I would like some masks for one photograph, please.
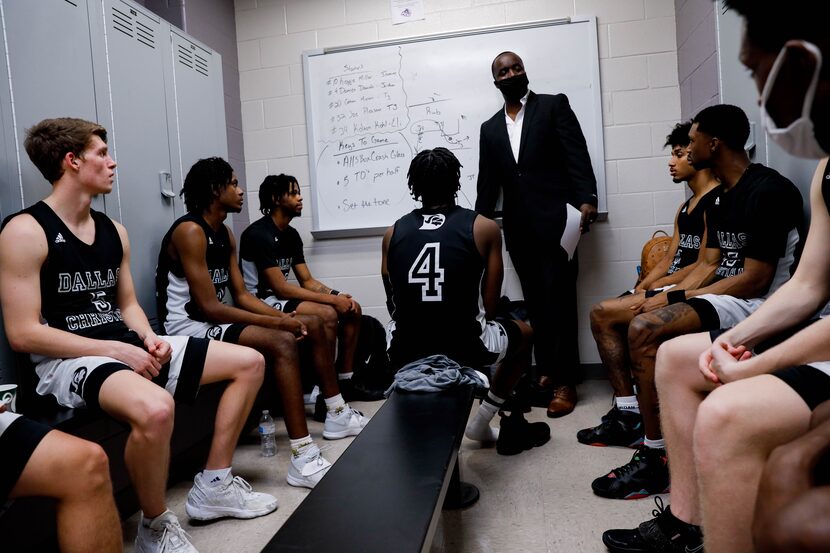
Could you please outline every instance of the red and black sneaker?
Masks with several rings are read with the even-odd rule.
[[[630,461],[625,465],[614,469],[607,474],[594,480],[591,485],[594,493],[602,497],[617,499],[638,499],[651,495],[669,492],[669,474],[665,449],[656,449],[641,447],[635,453]]]
[[[615,406],[601,419],[601,423],[597,426],[578,431],[577,436],[578,441],[584,444],[595,446],[619,446],[635,448],[642,446],[644,439],[644,428],[641,414],[633,411],[621,410]]]

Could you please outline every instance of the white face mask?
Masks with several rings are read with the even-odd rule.
[[[822,56],[820,50],[811,43],[802,41],[801,45],[816,57],[816,65],[813,76],[804,98],[801,116],[785,128],[778,128],[766,109],[766,105],[785,58],[787,46],[784,46],[773,64],[762,92],[760,111],[761,122],[770,138],[784,150],[796,157],[818,159],[828,156],[816,139],[813,122],[810,117],[822,63]]]

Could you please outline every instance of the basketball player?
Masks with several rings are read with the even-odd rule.
[[[165,496],[175,401],[193,401],[201,384],[227,381],[216,417],[214,435],[205,470],[197,475],[185,507],[190,517],[205,520],[228,516],[250,518],[270,513],[278,506],[274,496],[252,492],[246,481],[231,474],[231,462],[236,442],[263,378],[264,362],[261,355],[251,349],[178,336],[156,336],[136,299],[130,269],[130,246],[125,228],[90,207],[93,196],[111,192],[116,163],[109,155],[104,127],[81,119],[63,118],[43,120],[28,131],[25,146],[30,158],[53,187],[50,196],[8,219],[0,237],[0,296],[7,337],[14,350],[31,353],[39,379],[37,394],[52,394],[63,407],[98,409],[132,427],[124,455],[142,512],[135,545],[138,552],[196,551],[173,513],[166,508]]]
[[[323,434],[325,439],[339,439],[358,434],[369,420],[345,402],[339,391],[330,348],[320,318],[313,316],[282,313],[247,292],[237,261],[235,239],[224,223],[228,213],[239,213],[243,204],[243,193],[231,166],[221,158],[213,157],[197,161],[188,172],[182,190],[188,213],[174,222],[162,241],[157,272],[158,311],[167,331],[249,346],[263,353],[274,372],[291,446],[287,480],[290,485],[313,488],[331,466],[311,438],[306,422],[301,383],[297,340],[307,341],[327,409]]]
[[[496,442],[498,453],[513,454],[544,444],[549,438],[550,430],[546,423],[527,423],[519,409],[502,419],[501,433],[488,425],[529,365],[532,333],[529,325],[517,320],[494,320],[503,274],[500,230],[496,222],[455,204],[455,198],[460,186],[460,163],[448,149],[423,150],[411,161],[407,181],[413,197],[424,205],[402,217],[384,234],[381,273],[392,310],[390,357],[395,369],[415,360],[441,353],[462,365],[477,368],[496,367],[490,390],[464,433],[470,439],[485,442]]]

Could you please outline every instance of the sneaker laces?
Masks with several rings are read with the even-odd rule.
[[[243,478],[239,476],[235,476],[229,484],[229,485],[235,492],[245,498],[252,496],[254,494],[252,486]]]
[[[327,466],[331,466],[331,463],[326,460],[323,456],[323,451],[329,449],[328,446],[317,447],[317,452],[313,456],[305,458],[307,459],[306,464],[303,469],[303,474],[307,473],[306,472],[305,467],[313,463],[315,464],[313,472],[310,474],[315,474],[321,471],[327,467]]]
[[[168,520],[163,525],[164,528],[162,532],[160,542],[162,546],[160,553],[173,553],[177,551],[185,550],[186,546],[191,544],[192,537],[182,528],[177,520]]]
[[[668,509],[664,504],[663,500],[659,495],[654,497],[654,503],[657,508],[652,510],[652,514],[655,519],[661,518],[665,514],[667,513]]]
[[[295,458],[299,459],[301,458],[305,460],[303,467],[315,462],[319,468],[313,472],[317,472],[323,468],[327,461],[323,456],[323,452],[330,449],[330,445],[316,446],[316,443],[311,445],[316,448],[315,452],[310,446],[310,450]]]
[[[644,460],[645,450],[646,448],[642,447],[637,449],[629,462],[619,467],[612,469],[609,473],[615,473],[619,478],[627,473],[635,470],[635,462]]]

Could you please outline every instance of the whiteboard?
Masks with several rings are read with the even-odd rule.
[[[409,193],[406,176],[412,158],[421,150],[442,146],[452,150],[463,166],[457,204],[473,209],[475,204],[480,125],[503,107],[503,98],[492,82],[491,61],[504,50],[514,51],[523,59],[532,90],[537,93],[565,93],[582,127],[597,180],[600,211],[605,211],[605,173],[596,18],[589,17],[481,29],[463,33],[446,34],[304,52],[303,61],[313,219],[312,234],[317,238],[379,234],[404,214],[419,206]]]

